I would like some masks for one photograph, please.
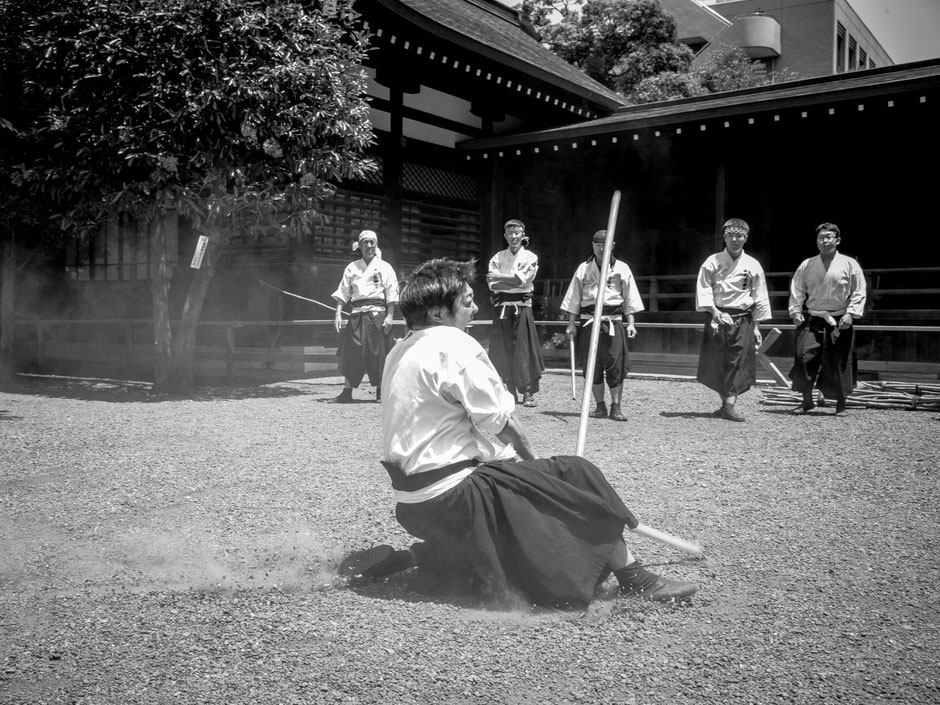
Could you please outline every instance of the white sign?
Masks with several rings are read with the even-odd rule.
[[[191,268],[198,269],[201,267],[202,261],[209,242],[209,237],[200,234],[191,264]]]

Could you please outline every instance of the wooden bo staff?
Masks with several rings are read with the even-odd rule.
[[[335,312],[335,305],[331,306],[311,298],[305,297],[279,288],[268,283],[263,280],[259,280],[259,283],[263,286],[285,295],[301,300],[313,303]],[[350,315],[345,311],[341,311],[341,315],[346,316]]]
[[[569,339],[570,365],[571,387],[571,393],[572,399],[576,399],[576,374],[575,370],[576,364],[575,344],[574,337],[570,335]]]
[[[592,393],[593,379],[603,311],[604,299],[608,277],[608,271],[621,193],[617,189],[613,194],[607,227],[607,233],[601,265],[593,321],[590,332],[591,336],[584,380],[582,404],[576,454],[582,457],[586,436],[587,421]],[[632,531],[643,536],[657,540],[698,556],[704,556],[704,550],[701,546],[640,523]],[[572,376],[574,370],[572,361]],[[574,344],[572,340],[572,354]]]

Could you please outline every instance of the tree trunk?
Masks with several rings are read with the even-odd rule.
[[[151,291],[153,311],[154,336],[156,359],[153,391],[160,393],[169,392],[172,345],[172,334],[169,307],[169,278],[166,236],[164,215],[161,213],[149,222],[138,226],[146,231],[150,243],[151,265]]]
[[[14,341],[15,327],[14,295],[15,261],[15,243],[14,234],[12,230],[3,236],[0,245],[0,384],[11,384],[15,379]]]
[[[176,393],[191,393],[194,386],[194,352],[197,328],[206,296],[215,271],[215,267],[220,249],[218,235],[214,233],[205,233],[210,237],[203,259],[202,266],[194,273],[183,308],[178,330],[173,342],[173,352],[169,384],[171,390]]]

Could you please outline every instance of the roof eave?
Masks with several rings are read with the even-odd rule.
[[[566,126],[537,131],[486,138],[466,140],[457,144],[457,149],[464,151],[479,151],[502,147],[514,147],[551,141],[605,135],[615,132],[653,128],[698,120],[711,119],[747,112],[756,112],[851,99],[856,95],[866,97],[894,93],[910,84],[940,87],[940,60],[933,59],[913,64],[880,68],[863,72],[783,83],[763,87],[624,108],[613,115]],[[834,84],[831,90],[811,90],[830,83]]]
[[[603,111],[614,111],[625,106],[626,102],[611,91],[610,95],[570,81],[542,68],[480,42],[427,18],[392,0],[375,0],[380,4],[400,16],[407,16],[408,20],[436,37],[501,64],[519,71],[593,104]]]

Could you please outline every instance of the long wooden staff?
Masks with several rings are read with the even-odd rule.
[[[571,393],[572,399],[576,399],[576,359],[575,345],[574,336],[569,337],[570,366],[571,388]]]
[[[262,280],[258,280],[261,285],[280,293],[297,299],[313,303],[335,312],[335,305],[331,306],[311,298],[305,297],[298,294],[287,291],[272,285]],[[345,311],[341,311],[342,316],[348,316],[349,314]]]
[[[603,311],[604,296],[608,278],[608,270],[621,193],[617,189],[613,195],[608,219],[607,232],[600,270],[593,321],[590,332],[590,342],[586,364],[579,429],[576,451],[575,455],[582,456],[586,437],[587,422],[593,387],[592,381],[596,364],[596,358]]]
[[[593,376],[601,326],[601,320],[608,276],[608,270],[621,194],[618,189],[613,194],[609,216],[604,250],[602,260],[591,333],[590,345],[586,367],[578,441],[576,455],[583,457],[583,451],[586,438],[587,419],[592,396]],[[641,523],[631,530],[643,536],[657,540],[698,556],[704,556],[704,549],[698,545]]]

